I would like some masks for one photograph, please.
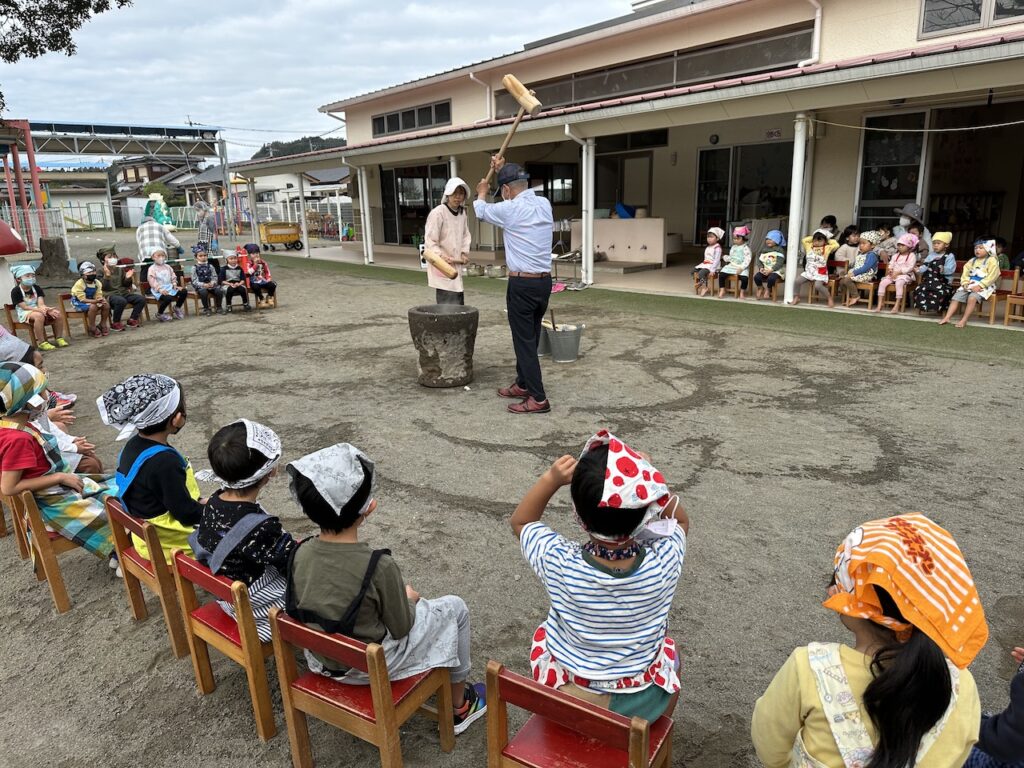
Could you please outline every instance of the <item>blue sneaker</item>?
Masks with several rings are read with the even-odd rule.
[[[466,682],[465,700],[462,709],[455,709],[454,720],[454,735],[460,735],[474,722],[486,714],[485,683],[479,683],[471,684]]]

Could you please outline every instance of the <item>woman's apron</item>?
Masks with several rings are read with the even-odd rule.
[[[815,680],[822,709],[830,727],[834,741],[846,768],[865,768],[874,753],[874,745],[864,723],[865,716],[860,707],[857,697],[851,689],[840,657],[840,645],[835,643],[811,643],[808,647],[808,658]],[[947,660],[951,681],[951,697],[949,705],[939,721],[922,737],[915,761],[916,766],[939,737],[956,705],[959,691],[959,670]],[[797,733],[789,768],[828,768],[806,752],[801,734]]]

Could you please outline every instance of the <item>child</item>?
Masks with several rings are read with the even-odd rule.
[[[891,258],[887,266],[886,274],[881,280],[878,287],[876,307],[873,312],[880,312],[889,286],[895,285],[896,300],[889,313],[895,313],[903,308],[905,290],[914,284],[917,264],[917,236],[911,233],[907,233],[900,236],[897,243],[897,254]]]
[[[295,543],[291,535],[284,531],[278,518],[270,516],[257,501],[259,495],[276,473],[282,450],[280,440],[274,431],[259,423],[242,419],[220,429],[210,441],[207,454],[213,471],[197,472],[198,479],[218,481],[222,487],[208,499],[190,542],[197,557],[216,574],[247,585],[260,640],[267,643],[272,636],[268,618],[271,608],[285,608],[286,576],[287,564]],[[234,616],[234,605],[221,601],[220,605],[230,615]]]
[[[707,295],[711,290],[708,285],[709,277],[712,281],[721,267],[722,253],[721,240],[724,236],[724,230],[718,227],[710,227],[706,237],[707,247],[705,248],[703,261],[692,269],[692,274],[697,275],[698,295],[702,297]]]
[[[103,292],[111,308],[112,320],[111,329],[124,332],[126,325],[121,320],[126,306],[132,306],[131,314],[126,326],[134,329],[140,326],[140,318],[145,309],[146,299],[139,291],[135,282],[133,261],[129,258],[118,258],[113,245],[98,251],[98,258],[103,258]]]
[[[827,302],[830,308],[834,307],[834,300],[828,289],[828,263],[830,255],[839,248],[839,243],[831,237],[829,232],[823,229],[819,229],[801,241],[805,252],[805,267],[803,272],[796,277],[792,303],[795,307],[800,301],[800,292],[804,284],[812,283],[815,289]]]
[[[677,648],[667,633],[669,613],[685,557],[689,521],[681,503],[670,492],[662,476],[648,460],[604,429],[588,440],[578,461],[568,454],[558,459],[541,477],[518,505],[509,522],[520,541],[523,553],[551,597],[547,617],[534,635],[530,657],[534,679],[628,717],[637,716],[652,722],[673,708],[679,689]],[[560,535],[539,521],[552,497],[563,485],[569,485],[576,520],[590,539],[581,546]]]
[[[80,279],[73,284],[71,291],[72,297],[71,302],[73,307],[79,311],[86,312],[86,320],[89,333],[95,337],[108,336],[110,331],[110,305],[104,298],[102,284],[98,279],[95,265],[89,261],[84,261],[79,267]],[[100,324],[97,328],[96,321],[97,315],[100,315]]]
[[[843,625],[853,634],[853,648],[836,643],[814,643],[794,650],[755,705],[750,733],[759,758],[766,768],[794,766],[918,766],[922,768],[961,768],[977,737],[980,705],[974,681],[967,667],[984,645],[988,632],[978,594],[964,558],[950,534],[923,515],[915,513],[866,523],[852,532],[836,551],[834,577],[823,606],[837,612]]]
[[[837,216],[830,214],[823,217],[819,224],[819,229],[827,231],[831,240],[838,230]]]
[[[929,265],[933,262],[940,262],[938,271],[948,282],[952,280],[956,269],[956,258],[954,253],[949,249],[952,238],[952,232],[936,232],[933,237],[931,250],[921,266],[917,269],[918,274],[925,275],[929,270]]]
[[[929,253],[928,242],[925,238],[927,230],[923,225],[917,222],[912,222],[907,228],[907,233],[912,234],[918,239],[917,245],[914,251],[917,262],[920,266]]]
[[[187,298],[187,290],[180,284],[178,276],[170,265],[166,264],[167,256],[162,247],[155,247],[150,255],[154,263],[149,267],[146,279],[150,287],[151,295],[158,300],[158,321],[163,322],[168,322],[175,319],[180,320],[184,318],[183,306]],[[167,313],[168,308],[174,303],[173,315]]]
[[[62,320],[61,314],[58,309],[47,307],[44,300],[45,294],[42,288],[36,284],[34,268],[29,265],[21,264],[10,268],[16,284],[11,293],[11,302],[15,308],[17,321],[23,323],[31,323],[37,339],[40,339],[39,348],[45,351],[51,351],[59,347],[68,347],[68,342],[58,335]],[[53,345],[48,341],[45,332],[45,325],[50,325],[54,330],[57,337]]]
[[[1000,278],[1000,272],[996,255],[996,246],[993,240],[978,240],[974,246],[974,257],[965,264],[961,277],[959,289],[953,294],[949,308],[945,316],[939,321],[940,325],[947,324],[958,309],[958,304],[965,304],[963,317],[956,324],[956,328],[963,328],[976,308],[993,295]]]
[[[277,285],[272,279],[269,265],[262,259],[258,245],[248,243],[245,247],[249,257],[250,265],[248,271],[251,286],[256,298],[257,307],[269,307],[271,304],[270,300],[275,296]],[[265,291],[267,298],[262,298]]]
[[[359,539],[359,530],[376,508],[374,464],[361,451],[344,442],[318,451],[288,465],[291,493],[304,512],[320,529],[320,534],[295,546],[288,569],[287,613],[293,617],[326,632],[343,634],[365,643],[382,644],[390,678],[397,681],[436,668],[450,668],[456,735],[463,732],[486,712],[484,684],[466,682],[471,669],[469,612],[463,599],[453,596],[424,600],[405,581],[389,550],[372,550]],[[364,684],[368,681],[364,672],[344,668],[335,660],[306,653],[311,671],[351,683]],[[341,621],[348,614],[353,614],[350,622]]]
[[[238,294],[242,299],[242,309],[247,312],[251,311],[246,286],[246,277],[243,269],[239,263],[237,253],[229,253],[227,257],[227,264],[220,270],[220,280],[223,286],[226,303],[226,313],[232,313],[231,299]]]
[[[996,248],[996,255],[1000,270],[1010,270],[1010,258],[1006,251],[1008,245],[1006,240],[1002,237],[995,237],[994,240]]]
[[[0,425],[0,495],[13,496],[29,490],[34,495],[42,517],[48,528],[117,567],[111,530],[106,522],[104,500],[116,491],[108,476],[72,474],[63,458],[54,436],[38,429],[31,422],[45,414],[48,394],[45,374],[35,366],[23,363],[2,363],[0,367]]]
[[[748,286],[748,277],[747,272],[752,259],[752,253],[747,243],[750,233],[749,227],[745,226],[734,227],[733,234],[733,244],[730,250],[728,260],[723,266],[719,275],[719,298],[724,298],[728,276],[733,275],[738,276],[740,283],[739,299],[746,299],[745,293]]]
[[[836,264],[834,268],[830,267],[830,273],[834,273],[835,277],[840,278],[847,273],[849,264],[855,261],[859,250],[860,230],[856,225],[849,225],[844,230],[842,234],[837,240],[840,244],[832,258]]]
[[[887,223],[883,223],[878,225],[877,229],[882,239],[876,250],[878,254],[880,263],[883,268],[888,264],[890,258],[896,254],[897,250],[897,238],[895,234],[893,225]]]
[[[195,258],[195,263],[191,270],[191,283],[203,305],[202,315],[209,317],[212,313],[210,306],[210,297],[213,296],[217,314],[224,314],[222,303],[224,290],[218,283],[218,275],[213,266],[208,263],[208,256],[201,243],[192,248]]]
[[[200,519],[206,500],[202,499],[189,460],[168,444],[169,437],[178,433],[186,423],[185,401],[182,389],[174,379],[160,374],[138,374],[130,377],[104,393],[96,402],[103,423],[120,429],[117,440],[129,440],[119,455],[116,479],[118,494],[128,513],[153,525],[156,529],[165,557],[169,560],[174,549],[189,550],[188,537]],[[133,545],[142,557],[149,559],[149,552],[144,541],[132,535]]]
[[[1011,654],[1014,661],[1020,665],[1011,682],[1009,706],[1001,713],[989,716],[983,715],[978,741],[963,768],[1024,768],[1024,647],[1015,647]]]
[[[935,312],[940,315],[948,308],[953,292],[950,280],[955,272],[956,264],[955,255],[947,249],[952,238],[952,232],[937,232],[933,237],[932,250],[922,266],[918,268],[919,283],[914,292],[914,302],[920,311]]]
[[[781,230],[772,230],[767,233],[764,246],[758,258],[760,266],[754,277],[754,282],[757,288],[756,298],[760,300],[770,298],[775,285],[779,280],[784,279],[785,271],[785,250],[786,240]]]
[[[868,231],[860,234],[857,254],[852,262],[852,266],[842,278],[839,285],[846,293],[845,307],[850,308],[858,304],[861,299],[857,284],[869,284],[874,280],[878,263],[878,257],[875,249],[881,241],[882,233],[875,231]]]

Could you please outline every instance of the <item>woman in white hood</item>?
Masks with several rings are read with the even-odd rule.
[[[425,227],[425,248],[436,251],[450,264],[459,265],[467,263],[471,240],[464,203],[469,193],[469,187],[461,178],[455,177],[447,180],[442,203],[433,209],[428,216]],[[464,305],[463,282],[461,273],[452,278],[448,278],[432,265],[428,265],[428,285],[436,289],[436,303]]]

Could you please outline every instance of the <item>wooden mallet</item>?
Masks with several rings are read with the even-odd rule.
[[[441,254],[431,249],[425,249],[423,255],[425,260],[436,268],[446,277],[450,279],[454,279],[458,276],[459,272],[458,268],[446,261]]]
[[[537,100],[533,92],[528,90],[518,79],[511,74],[507,74],[502,78],[502,82],[507,91],[520,103],[520,108],[496,157],[502,158],[522,119],[528,112],[531,116],[536,116],[542,107],[541,103]],[[490,182],[495,171],[491,167],[484,180]]]

